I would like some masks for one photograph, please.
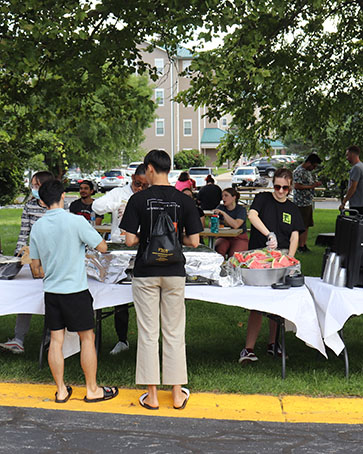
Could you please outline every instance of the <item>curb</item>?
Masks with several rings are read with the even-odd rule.
[[[138,400],[143,391],[139,389],[120,389],[117,398],[108,401],[92,404],[88,404],[83,401],[85,387],[74,386],[72,396],[66,404],[58,404],[54,403],[55,385],[0,383],[0,406],[39,408],[47,410],[61,410],[121,414],[205,419],[249,421],[258,421],[300,423],[357,424],[363,424],[363,398],[315,398],[303,396],[283,396],[279,397],[260,395],[221,394],[203,393],[193,393],[186,407],[182,412],[174,409],[169,391],[159,391],[160,410],[150,412],[139,405]]]

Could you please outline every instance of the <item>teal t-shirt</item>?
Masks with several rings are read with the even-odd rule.
[[[85,267],[85,245],[95,248],[103,239],[96,230],[91,226],[83,216],[79,216],[67,212],[60,208],[47,211],[44,216],[35,223],[31,231],[30,238],[30,257],[33,259],[40,259],[44,270],[45,275],[43,283],[45,292],[65,294],[79,292],[88,289],[87,277]]]

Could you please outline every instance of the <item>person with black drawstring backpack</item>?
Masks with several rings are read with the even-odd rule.
[[[136,376],[136,384],[147,385],[149,390],[139,398],[140,405],[149,410],[159,410],[157,387],[160,383],[159,346],[159,331],[161,326],[163,343],[162,362],[162,384],[172,386],[173,405],[175,409],[184,409],[189,399],[189,390],[181,386],[187,383],[187,374],[185,344],[185,307],[184,298],[185,280],[184,257],[181,250],[181,244],[197,247],[199,243],[199,233],[203,230],[195,203],[192,199],[169,185],[168,178],[171,163],[169,155],[164,150],[152,150],[145,156],[146,177],[150,185],[148,189],[134,195],[130,198],[119,228],[126,230],[126,246],[139,245],[134,267],[134,276],[132,284],[134,303],[137,315],[138,333]]]

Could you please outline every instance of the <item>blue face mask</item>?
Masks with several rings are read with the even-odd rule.
[[[32,194],[36,199],[40,200],[40,195],[39,197],[38,189],[32,189]]]

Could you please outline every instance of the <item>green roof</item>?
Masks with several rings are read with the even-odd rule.
[[[179,46],[177,46],[177,57],[182,58],[193,58],[193,55],[191,51],[183,47]]]
[[[220,143],[220,141],[226,133],[227,132],[223,130],[218,128],[205,128],[202,136],[201,143]]]
[[[275,140],[267,139],[264,141],[272,148],[286,148],[284,144],[279,140]],[[262,143],[262,140],[261,141]]]

